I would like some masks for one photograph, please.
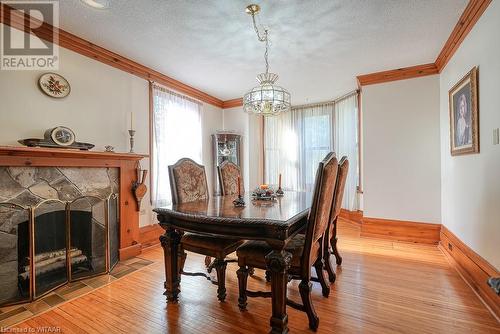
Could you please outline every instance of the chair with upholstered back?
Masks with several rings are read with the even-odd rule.
[[[306,312],[309,320],[309,328],[317,329],[319,320],[311,300],[311,293],[312,289],[310,267],[314,266],[323,289],[329,290],[323,270],[323,262],[324,238],[329,222],[330,214],[332,207],[335,185],[337,178],[338,161],[333,153],[329,153],[319,165],[317,170],[312,205],[308,217],[308,222],[305,234],[296,234],[285,247],[285,251],[291,253],[292,257],[290,265],[289,274],[292,279],[300,279],[299,289],[303,305],[288,301],[287,305]],[[246,309],[248,294],[253,295],[246,288],[249,267],[266,269],[265,257],[273,250],[265,241],[248,241],[237,249],[239,269],[237,273],[239,282],[239,309]],[[271,296],[267,293],[259,293],[259,296]]]
[[[208,200],[209,196],[205,167],[188,158],[182,158],[173,165],[168,166],[172,197],[172,201],[174,204],[190,202],[200,200]]]
[[[215,258],[213,263],[209,268],[210,273],[212,265],[217,270],[218,300],[224,301],[226,295],[225,280],[225,274],[227,263],[225,259],[227,255],[233,252],[244,242],[238,239],[229,239],[193,233],[183,233],[181,240],[181,252],[180,270],[181,274],[193,276],[204,276],[209,278],[208,275],[200,273],[188,273],[183,270],[186,255],[185,250]],[[173,165],[168,166],[173,204],[180,205],[184,203],[198,201],[205,201],[209,199],[209,194],[206,175],[204,166],[200,165],[188,158],[182,158]]]
[[[349,161],[345,155],[340,161],[338,170],[337,179],[334,195],[333,205],[331,213],[329,226],[327,230],[324,254],[325,258],[325,266],[328,273],[330,282],[334,282],[336,278],[336,275],[332,267],[330,260],[330,256],[331,252],[335,256],[337,265],[341,265],[342,259],[338,251],[337,244],[337,233],[338,219],[341,209],[345,187],[349,169]]]
[[[219,181],[222,195],[233,195],[238,194],[238,184],[237,180],[239,175],[241,177],[241,172],[239,166],[229,161],[224,161],[216,168],[218,169]],[[240,177],[241,186],[240,184],[241,189],[241,193],[244,193],[244,188],[243,181]]]

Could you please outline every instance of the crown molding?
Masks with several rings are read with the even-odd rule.
[[[222,108],[225,109],[231,108],[238,107],[242,106],[243,104],[242,98],[237,98],[231,100],[223,101]]]
[[[435,63],[440,73],[444,69],[449,60],[450,60],[465,38],[485,11],[491,2],[491,0],[470,0],[455,27],[451,33],[447,41],[443,47],[436,60]]]
[[[202,91],[185,84],[166,75],[104,48],[63,30],[24,14],[5,4],[1,4],[2,8],[2,14],[0,17],[0,22],[16,29],[34,34],[28,27],[41,25],[37,32],[38,37],[50,42],[54,42],[53,34],[57,34],[58,39],[55,40],[59,46],[113,67],[124,71],[149,81],[153,81],[163,85],[176,91],[212,105],[222,108],[223,101]],[[11,15],[6,15],[6,13],[11,13]]]
[[[463,41],[490,4],[492,0],[470,0],[464,11],[458,21],[434,63],[419,65],[397,69],[367,74],[357,76],[358,86],[363,86],[413,78],[441,73],[441,72],[452,57]]]
[[[43,22],[38,32],[38,36],[52,43],[54,34],[58,34],[58,45],[65,48],[113,67],[132,74],[149,81],[153,81],[196,99],[223,109],[238,107],[243,105],[241,97],[224,101],[152,69],[106,49],[68,32]],[[361,75],[357,76],[358,86],[363,86],[436,74],[440,73],[454,54],[460,45],[493,0],[470,0],[456,25],[434,63],[425,64],[379,72]],[[10,17],[4,14],[11,11],[12,7],[2,4],[2,14],[0,18],[0,22],[20,30],[33,32],[26,28],[31,24],[36,27],[41,22],[29,15],[14,11]]]
[[[431,75],[438,74],[438,69],[434,63],[427,64],[419,65],[409,67],[401,68],[373,73],[357,76],[357,78],[359,85],[363,86],[382,83],[387,82],[407,79]]]

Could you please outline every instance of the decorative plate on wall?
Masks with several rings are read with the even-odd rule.
[[[65,97],[70,94],[71,89],[68,81],[63,77],[57,74],[53,73],[44,73],[39,79],[38,83],[41,90],[47,95],[51,97],[57,98],[61,98]]]

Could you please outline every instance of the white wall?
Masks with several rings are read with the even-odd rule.
[[[370,217],[431,223],[440,223],[440,164],[439,127],[439,76],[431,76],[367,86],[363,87],[362,96],[363,120],[363,164],[364,216]]]
[[[214,174],[213,171],[214,166],[213,163],[213,151],[212,144],[213,146],[211,135],[216,133],[217,130],[221,130],[223,127],[223,111],[219,108],[208,104],[204,104],[202,118],[202,139],[203,143],[202,150],[202,155],[203,163],[205,166],[207,175],[207,179],[210,193],[212,196],[214,187],[213,186],[214,182],[217,182],[217,179],[213,179]]]
[[[60,125],[68,126],[74,130],[78,141],[93,143],[96,151],[103,151],[105,145],[113,145],[117,152],[127,152],[129,148],[128,129],[130,125],[130,112],[134,112],[134,126],[136,130],[135,151],[142,154],[149,154],[148,134],[149,130],[149,101],[148,82],[135,76],[101,63],[60,47],[60,68],[58,72],[68,80],[71,86],[71,94],[64,99],[54,99],[42,94],[37,85],[37,80],[43,72],[37,71],[0,71],[0,145],[22,146],[16,140],[24,138],[41,138],[46,129]],[[212,165],[212,156],[210,135],[222,127],[222,109],[204,103],[203,121],[203,162],[207,167]],[[147,197],[143,199],[143,207],[140,218],[140,226],[152,224],[156,219],[152,213],[148,191]],[[149,160],[145,158],[142,162],[142,168],[149,169]],[[212,185],[212,173],[207,173],[209,185]]]
[[[57,73],[63,75],[71,84],[71,93],[64,99],[55,99],[47,96],[38,88],[37,80],[43,72],[37,71],[0,71],[0,122],[2,126],[0,133],[0,144],[5,145],[20,145],[17,140],[23,138],[41,138],[46,129],[60,124],[74,129],[78,141],[88,142],[96,145],[95,150],[104,150],[104,145],[113,145],[117,151],[123,152],[129,149],[127,130],[130,126],[130,112],[134,112],[134,126],[137,131],[135,145],[137,153],[148,153],[148,83],[144,80],[72,52],[61,48],[60,53],[60,69]]]
[[[500,270],[500,145],[493,145],[493,128],[500,128],[500,106],[499,102],[500,72],[500,45],[499,41],[500,23],[500,1],[493,1],[463,42],[440,76],[441,153],[442,223],[477,253]],[[479,107],[480,153],[454,157],[450,155],[448,90],[475,66],[479,66]]]
[[[130,112],[134,112],[134,126],[136,130],[135,145],[135,153],[148,154],[149,147],[148,140],[149,125],[148,120],[149,101],[147,81],[60,47],[60,65],[58,73],[65,77],[71,85],[71,94],[62,99],[50,98],[41,92],[37,85],[37,80],[44,71],[0,71],[0,122],[1,126],[0,137],[0,145],[22,146],[16,141],[25,138],[42,138],[45,130],[58,125],[67,126],[74,130],[78,141],[96,144],[93,150],[103,151],[105,145],[112,145],[118,153],[129,151],[128,130],[130,126]],[[143,200],[143,210],[141,210],[140,221],[141,226],[149,224],[152,218],[148,195]],[[149,163],[147,158],[141,162],[143,168],[149,169]]]

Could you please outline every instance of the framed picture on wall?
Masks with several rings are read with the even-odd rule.
[[[475,66],[471,71],[456,84],[449,92],[450,131],[451,156],[466,154],[479,153],[479,125],[478,94],[478,70]]]

